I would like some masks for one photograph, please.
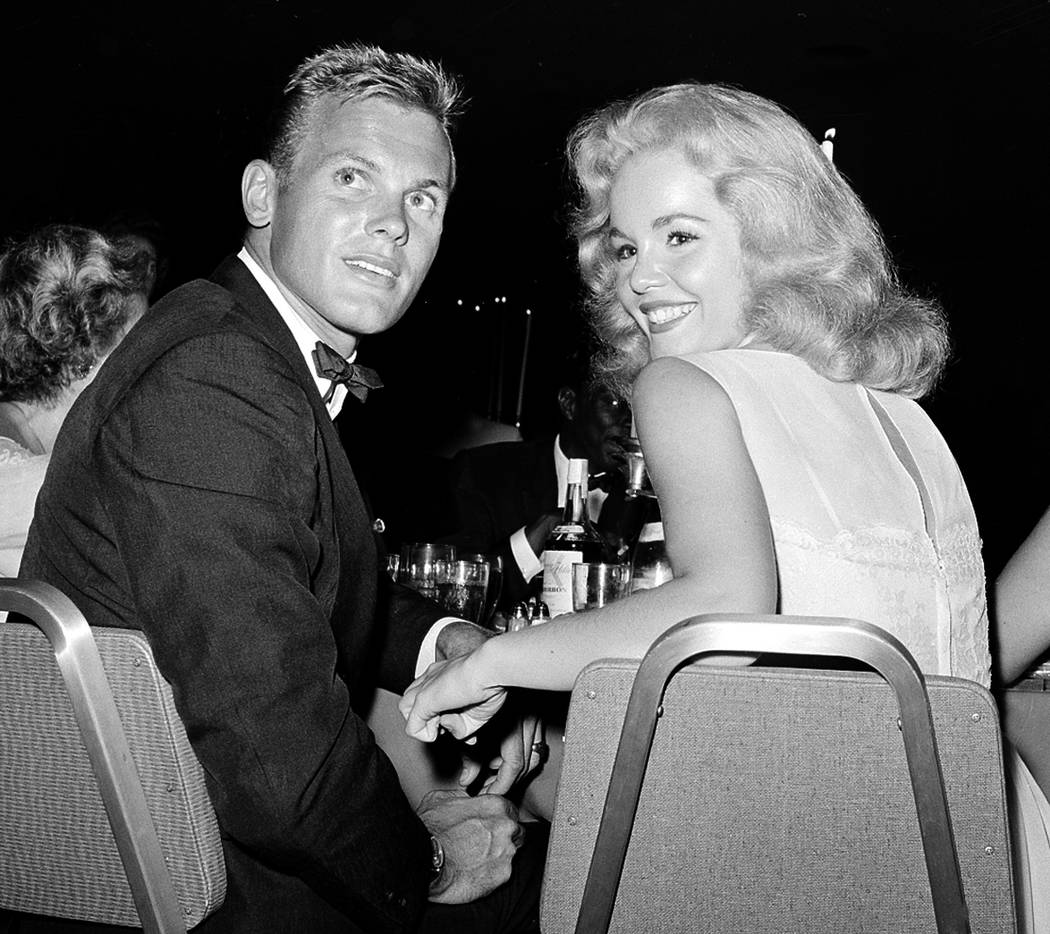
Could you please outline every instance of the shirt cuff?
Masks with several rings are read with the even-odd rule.
[[[450,623],[463,621],[455,617],[443,617],[433,624],[420,645],[414,676],[418,678],[436,659],[436,645],[440,632]]]
[[[523,577],[527,583],[543,570],[543,566],[529,544],[523,526],[510,536],[510,546],[512,554]]]

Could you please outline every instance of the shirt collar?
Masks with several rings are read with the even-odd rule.
[[[568,458],[561,449],[560,440],[560,435],[556,435],[554,442],[554,455],[557,483],[557,508],[564,508],[567,492]]]
[[[291,332],[296,343],[305,360],[320,394],[323,399],[331,386],[332,381],[317,374],[312,354],[319,337],[293,308],[267,273],[250,254],[243,245],[237,256],[245,265],[259,284]],[[349,391],[343,383],[337,384],[331,399],[325,404],[330,416],[334,420],[339,413]],[[347,360],[352,363],[356,356],[356,349]]]
[[[559,509],[563,509],[567,495],[567,483],[569,459],[561,449],[559,434],[554,439],[554,455],[558,489],[557,505]],[[591,519],[595,522],[608,493],[599,487],[590,490],[588,482],[587,497],[587,511]]]

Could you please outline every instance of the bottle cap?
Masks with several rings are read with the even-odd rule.
[[[520,602],[515,606],[507,625],[507,632],[514,632],[522,629],[526,627],[530,624],[530,620],[526,603]]]

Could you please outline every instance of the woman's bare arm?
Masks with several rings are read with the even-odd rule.
[[[676,577],[671,581],[594,611],[563,616],[547,624],[496,637],[468,657],[433,668],[407,692],[401,709],[410,715],[408,730],[418,736],[437,732],[437,713],[469,707],[503,687],[515,686],[568,691],[585,664],[602,657],[641,657],[657,636],[681,620],[709,611],[772,613],[777,599],[775,562],[768,513],[759,481],[746,448],[734,407],[722,388],[710,375],[683,361],[669,357],[650,364],[636,383],[633,403],[640,437],[661,506],[667,546]]]
[[[1010,559],[996,580],[991,595],[991,613],[996,646],[995,665],[1000,683],[1005,686],[1016,680],[1050,650],[1050,509],[1048,509],[1032,531]]]

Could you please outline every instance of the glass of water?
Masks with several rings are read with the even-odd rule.
[[[403,566],[403,582],[423,595],[440,603],[438,586],[446,581],[451,564],[455,561],[455,548],[451,545],[428,543],[415,543],[408,547],[407,559]]]
[[[444,579],[437,583],[437,600],[451,613],[463,619],[479,624],[483,623],[487,606],[487,601],[490,573],[490,567],[487,560],[474,558],[453,560],[448,565]]]
[[[631,569],[629,565],[623,564],[595,563],[578,563],[572,566],[573,594],[573,609],[577,612],[602,607],[608,603],[628,595],[631,581]]]

